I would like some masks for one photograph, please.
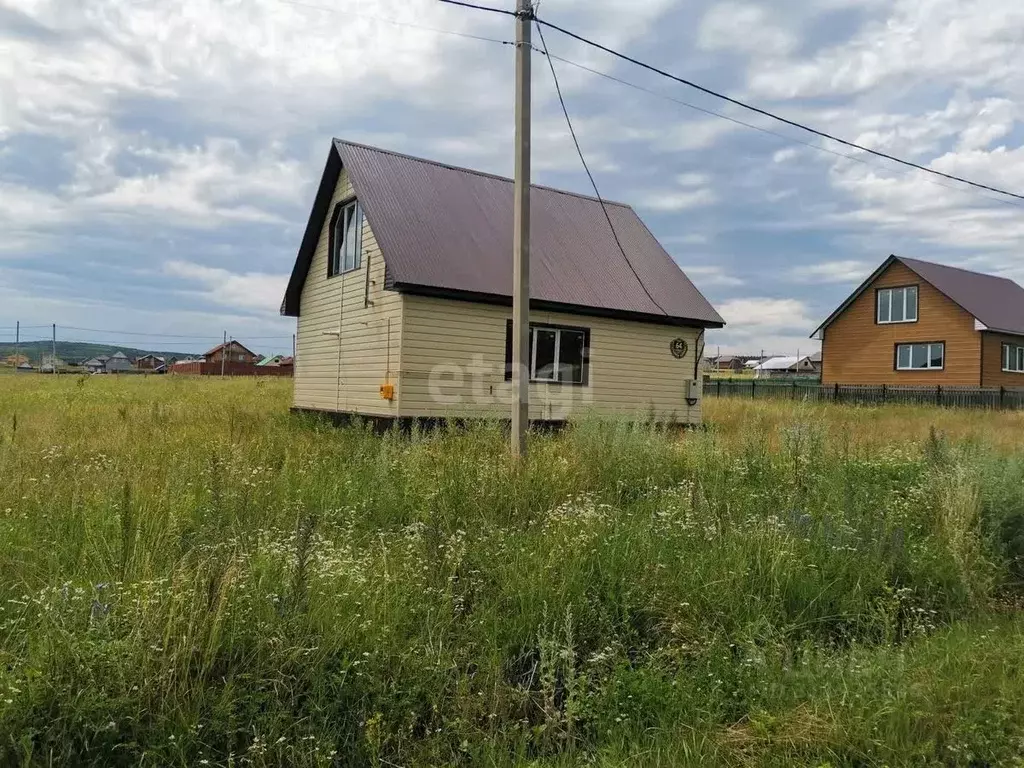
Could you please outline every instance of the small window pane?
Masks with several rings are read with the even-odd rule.
[[[901,322],[905,320],[904,309],[904,289],[894,289],[890,292],[892,297],[891,304],[891,322]]]
[[[916,344],[911,346],[911,368],[916,369],[922,369],[927,367],[928,353],[928,345]]]
[[[897,368],[904,369],[910,368],[911,362],[911,349],[910,345],[900,345],[898,348],[898,363]]]
[[[559,331],[559,363],[558,380],[562,382],[582,383],[583,375],[584,333],[577,331],[563,330]]]
[[[1024,372],[1024,347],[1016,347],[1016,371],[1020,372]]]
[[[918,289],[914,288],[905,288],[906,296],[906,318],[909,321],[915,321],[918,317]]]
[[[890,290],[880,290],[878,293],[878,322],[889,322],[890,318]]]
[[[929,363],[931,368],[937,368],[941,369],[943,366],[944,348],[944,344],[932,344],[930,347],[930,356]]]
[[[540,380],[551,381],[556,379],[555,361],[556,341],[557,331],[545,329],[536,329],[534,333],[534,371],[533,378]]]

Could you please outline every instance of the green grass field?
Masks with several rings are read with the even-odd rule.
[[[534,437],[528,461],[515,467],[497,426],[406,437],[335,428],[289,414],[290,382],[248,379],[5,377],[0,384],[0,766],[341,766],[1024,765],[1024,628],[1018,601],[1024,567],[1024,415],[889,407],[874,409],[726,400],[706,402],[709,430],[681,435],[587,420],[562,434]]]

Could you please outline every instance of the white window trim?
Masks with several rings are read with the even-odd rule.
[[[897,344],[895,349],[896,361],[896,370],[912,372],[944,370],[945,364],[945,342],[906,342]],[[926,346],[926,359],[928,364],[924,367],[904,366],[900,366],[899,357],[900,348],[905,347],[913,347],[916,346]],[[931,348],[939,345],[942,349],[942,366],[931,366]],[[911,364],[913,359],[912,351],[911,353]]]
[[[583,381],[563,381],[558,377],[561,370],[560,360],[561,334],[564,329],[569,333],[583,333],[579,330],[544,326],[532,326],[531,331],[531,353],[530,376],[531,382],[544,383],[555,383],[575,385],[582,385]],[[538,332],[550,332],[555,334],[553,365],[550,378],[538,378],[537,373],[537,365],[536,361],[538,345]]]
[[[879,288],[876,295],[876,324],[897,324],[914,323],[918,321],[919,313],[919,303],[920,299],[918,286],[914,285],[908,286],[896,286],[889,288]],[[891,320],[893,307],[892,296],[894,291],[902,291],[903,299],[903,313],[904,319],[900,320]],[[907,309],[908,305],[907,296],[910,289],[914,290],[916,299],[915,302],[915,315],[913,319],[907,319]],[[881,320],[879,311],[881,299],[884,294],[888,296],[889,304],[889,320]]]
[[[1011,373],[1024,374],[1024,345],[1003,342],[1001,345],[1001,368],[1002,372]],[[1008,367],[1009,358],[1012,353],[1017,359],[1017,368],[1012,368]]]
[[[363,219],[362,210],[358,200],[352,200],[340,207],[335,225],[334,240],[335,252],[328,255],[332,261],[332,266],[337,265],[331,276],[334,277],[358,270],[362,267],[362,223]],[[357,229],[356,236],[354,258],[354,265],[346,268],[345,259],[345,245],[347,237],[346,214],[349,209],[353,209],[353,221]]]

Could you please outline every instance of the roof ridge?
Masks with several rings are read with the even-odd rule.
[[[510,183],[515,183],[512,178],[463,166],[459,166],[367,144],[333,137],[334,142],[428,164],[455,171],[464,172],[487,178]],[[531,184],[531,189],[536,189],[548,191],[573,197],[611,205],[632,210],[630,205],[622,202],[557,188],[546,185]]]
[[[893,254],[896,259],[904,263],[911,262],[944,268],[991,279],[1002,280],[1020,286],[1013,279],[1002,276],[956,266],[909,257],[904,257]]]

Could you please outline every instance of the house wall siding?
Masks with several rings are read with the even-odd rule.
[[[685,400],[685,381],[693,377],[698,329],[544,312],[531,312],[531,322],[590,328],[589,386],[532,383],[530,390],[530,418],[534,420],[561,420],[590,412],[611,416],[673,418],[681,422],[698,423],[701,417],[700,405],[689,407]],[[511,308],[404,295],[401,366],[398,382],[402,417],[508,417],[511,404],[511,383],[504,378],[507,321],[511,316]],[[685,338],[689,348],[683,360],[673,357],[669,349],[673,338]]]
[[[1002,344],[1008,343],[1018,346],[1024,346],[1024,337],[988,332],[983,332],[982,337],[982,353],[983,357],[982,382],[984,386],[989,387],[1024,388],[1024,373],[1002,371]]]
[[[824,384],[860,384],[978,386],[981,380],[981,334],[975,330],[973,317],[898,261],[884,271],[825,331],[823,342],[823,363],[822,380]],[[914,323],[876,324],[876,288],[917,285],[919,298],[918,321]],[[894,348],[897,343],[945,341],[945,369],[936,371],[896,371],[894,364]]]
[[[379,388],[400,365],[402,325],[402,300],[399,294],[384,289],[385,264],[369,223],[364,216],[362,235],[362,263],[359,269],[327,278],[330,218],[335,204],[354,195],[347,171],[342,168],[301,295],[297,327],[294,400],[295,407],[396,417],[399,411],[398,392],[394,401],[380,399]],[[370,307],[365,306],[368,269]]]

